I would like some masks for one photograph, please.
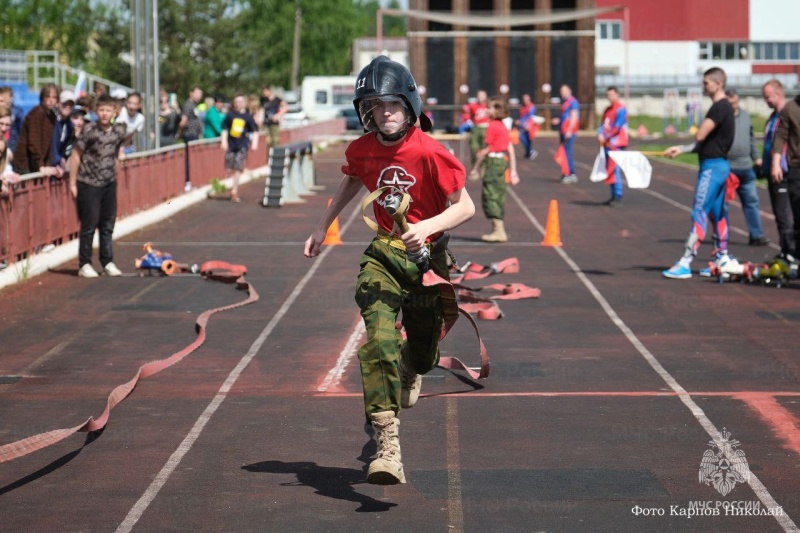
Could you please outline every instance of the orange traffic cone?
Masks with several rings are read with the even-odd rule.
[[[329,227],[326,232],[325,238],[322,244],[325,245],[341,245],[342,243],[340,236],[340,232],[338,216]],[[328,206],[330,206],[332,199],[328,199]]]
[[[557,200],[554,199],[550,201],[544,239],[541,243],[542,246],[548,246],[558,247],[563,246],[560,237],[560,229]]]

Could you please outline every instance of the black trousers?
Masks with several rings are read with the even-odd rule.
[[[95,231],[99,229],[99,257],[102,267],[113,261],[112,238],[117,212],[117,181],[115,180],[107,185],[98,187],[78,182],[77,208],[80,221],[79,254],[79,267],[92,263],[92,245]]]

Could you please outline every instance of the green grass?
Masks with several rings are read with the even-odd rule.
[[[664,119],[660,116],[635,115],[629,117],[628,123],[631,131],[635,132],[639,126],[643,124],[650,133],[663,133],[664,127]],[[756,115],[751,115],[752,122],[754,127],[754,132],[757,137],[762,136],[767,117],[763,117]],[[671,122],[678,132],[684,133],[688,130],[686,116],[681,116],[676,126],[672,120]],[[596,122],[600,123],[601,118],[599,115]]]
[[[696,167],[698,166],[698,159],[696,154],[690,153],[692,154],[682,154],[673,159],[659,156],[648,156],[657,160],[668,161],[674,161]],[[663,151],[676,144],[688,144],[688,142],[679,143],[678,141],[674,143],[644,144],[634,146],[637,151]]]

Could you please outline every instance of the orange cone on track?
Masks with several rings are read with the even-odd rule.
[[[340,236],[340,232],[338,216],[329,227],[326,232],[325,238],[322,244],[325,245],[341,245],[342,243]],[[330,206],[332,199],[328,199],[328,206]]]
[[[554,199],[550,201],[544,239],[541,243],[542,246],[563,246],[560,237],[560,229],[557,200]]]

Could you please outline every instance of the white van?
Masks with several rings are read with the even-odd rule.
[[[354,91],[356,76],[306,76],[303,80],[301,90],[301,103],[303,112],[312,120],[324,120],[336,117],[341,109],[353,106]]]

